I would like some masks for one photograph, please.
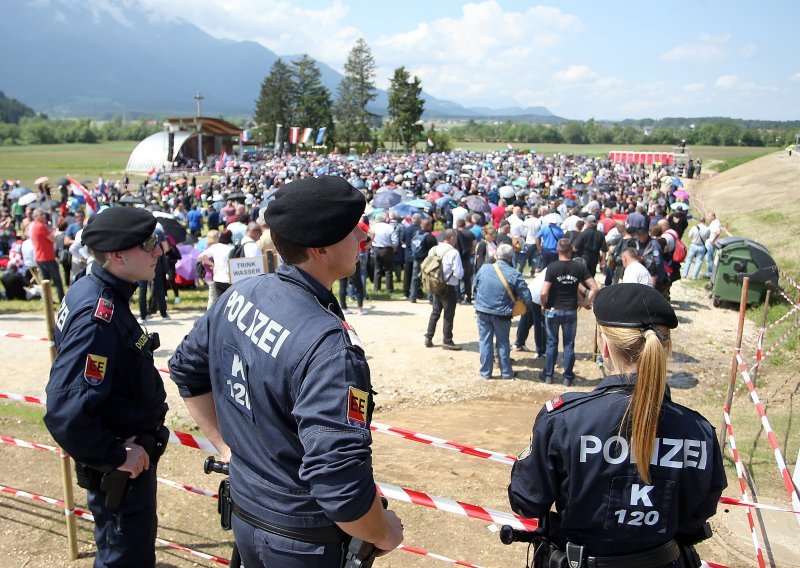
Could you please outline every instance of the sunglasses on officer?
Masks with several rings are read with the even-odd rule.
[[[152,234],[149,238],[139,245],[145,252],[152,252],[156,246],[158,241],[156,236]]]

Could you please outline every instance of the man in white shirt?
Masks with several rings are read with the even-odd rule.
[[[444,292],[440,294],[433,294],[433,304],[425,339],[425,347],[433,347],[432,339],[440,316],[444,311],[443,336],[442,348],[450,350],[460,350],[461,347],[453,343],[453,324],[458,295],[458,287],[464,273],[461,257],[456,247],[458,239],[457,232],[453,229],[448,229],[444,232],[442,242],[430,250],[428,256],[437,255],[442,258],[442,268],[447,285]]]
[[[715,247],[714,243],[719,239],[721,232],[721,222],[716,217],[715,212],[709,212],[707,216],[709,235],[705,242],[706,250],[706,271],[705,278],[710,279],[712,275],[714,251]]]
[[[384,274],[386,277],[387,291],[391,293],[393,290],[393,282],[395,259],[395,251],[399,244],[399,239],[395,227],[387,222],[387,216],[384,212],[377,216],[377,222],[370,227],[369,233],[374,251],[375,260],[374,277],[374,288],[376,292],[381,290],[381,282]]]
[[[583,219],[577,215],[578,211],[577,207],[570,210],[570,214],[560,225],[561,229],[565,232],[577,230],[576,229],[578,221],[582,221]]]
[[[621,254],[621,261],[624,267],[622,283],[636,283],[654,287],[654,283],[655,277],[651,276],[647,269],[641,263],[636,249],[632,248],[625,248]]]
[[[257,243],[262,233],[262,227],[256,222],[250,222],[247,226],[247,230],[240,243],[244,246],[243,256],[247,258],[262,256],[263,254]]]
[[[518,257],[516,269],[522,272],[526,262],[531,266],[530,275],[534,276],[537,267],[539,263],[539,257],[536,236],[541,228],[542,222],[536,209],[532,209],[530,213],[525,219],[523,223],[526,232],[525,237],[525,241],[522,253]]]

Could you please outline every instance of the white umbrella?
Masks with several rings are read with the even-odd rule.
[[[22,206],[26,206],[37,201],[38,195],[34,193],[28,193],[19,198],[18,204]]]
[[[516,196],[515,187],[508,185],[506,185],[499,188],[498,192],[500,196],[506,199],[512,198]]]

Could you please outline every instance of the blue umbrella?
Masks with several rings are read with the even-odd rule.
[[[407,202],[406,204],[417,208],[428,208],[432,205],[429,202],[423,199],[418,198]]]
[[[456,203],[450,196],[446,195],[436,200],[436,202],[437,206],[441,208],[445,207],[446,204],[451,203],[455,207]]]
[[[31,193],[31,189],[24,187],[19,187],[12,190],[9,194],[9,198],[14,199],[18,199],[24,195]]]
[[[442,193],[449,193],[452,189],[452,185],[448,183],[441,183],[436,186],[436,191],[438,191]]]
[[[394,212],[403,217],[412,215],[420,212],[418,208],[413,206],[408,203],[401,203],[390,208],[390,211]]]
[[[381,191],[376,194],[373,199],[373,206],[381,208],[389,208],[394,206],[401,202],[401,196],[393,191]]]

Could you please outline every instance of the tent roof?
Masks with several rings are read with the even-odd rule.
[[[241,133],[241,129],[235,125],[222,119],[206,117],[174,117],[165,119],[167,123],[184,127],[191,127],[190,130],[196,130],[198,122],[200,123],[201,131],[219,136],[239,136]]]

